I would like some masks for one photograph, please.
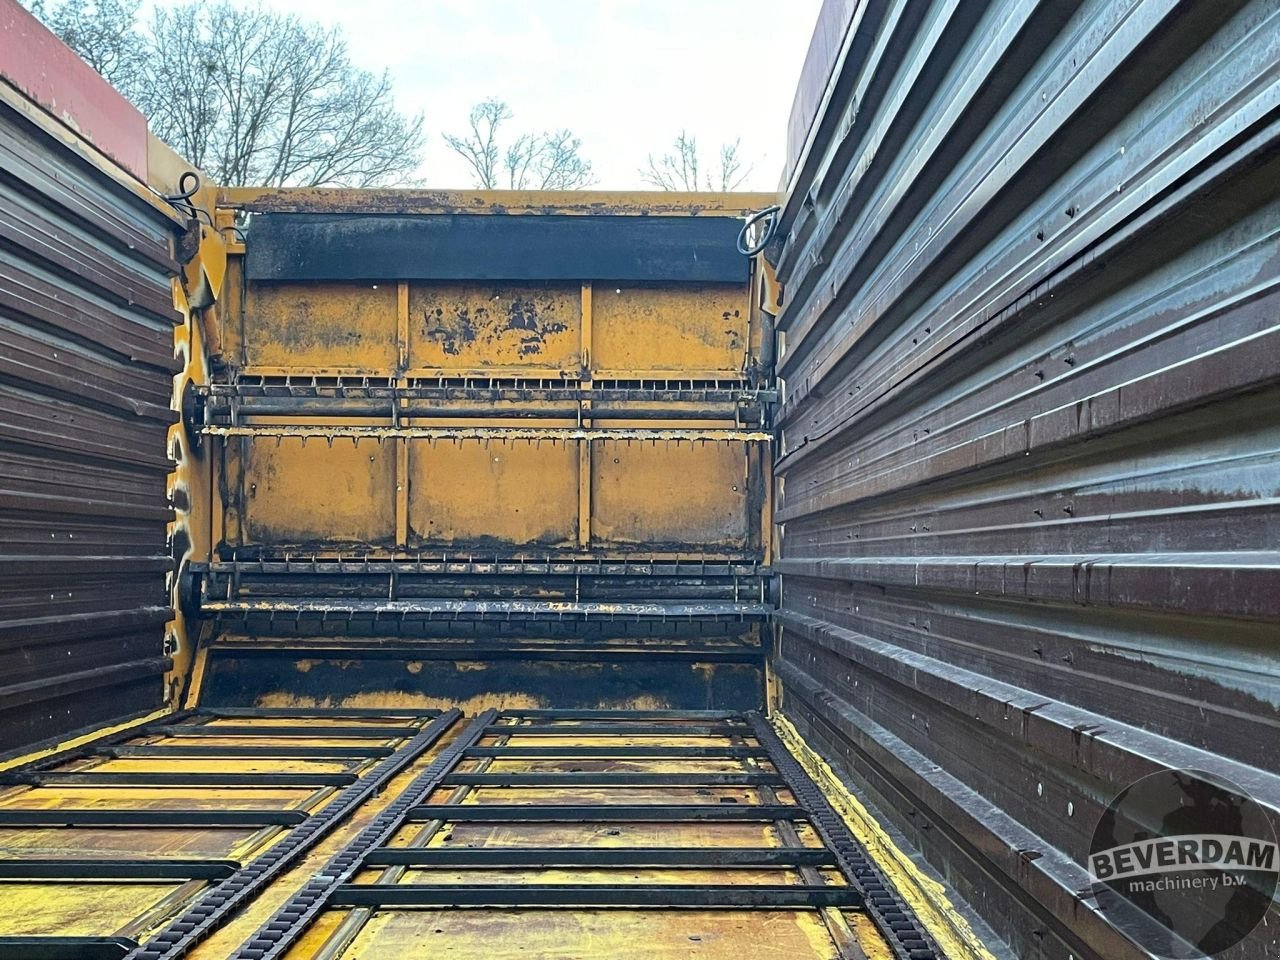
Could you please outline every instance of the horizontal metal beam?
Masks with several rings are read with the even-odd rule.
[[[547,215],[601,217],[656,217],[741,218],[777,200],[777,193],[702,191],[698,192],[574,190],[442,190],[431,188],[239,187],[219,187],[217,194],[217,205],[257,213],[294,213],[312,216],[319,214],[436,215],[455,214],[487,217],[528,216],[536,220]]]
[[[621,788],[652,786],[682,788],[745,786],[785,786],[785,781],[776,774],[761,772],[653,773],[622,771],[618,772],[602,771],[535,772],[520,771],[514,772],[457,773],[448,777],[442,786],[560,787]]]
[[[854,888],[846,886],[774,885],[569,885],[509,885],[483,886],[381,884],[341,884],[327,901],[334,907],[404,907],[427,906],[466,907],[535,907],[566,908],[589,907],[735,908],[779,908],[860,907],[863,899]]]
[[[778,390],[754,386],[749,379],[731,376],[692,379],[667,376],[637,380],[580,380],[580,370],[568,370],[553,378],[511,382],[499,376],[450,378],[443,371],[413,378],[404,386],[394,378],[355,374],[316,377],[307,373],[268,375],[239,373],[234,380],[195,386],[194,395],[212,405],[241,400],[259,398],[347,401],[356,400],[462,402],[506,402],[577,403],[583,400],[601,404],[641,401],[683,404],[773,404],[779,402]]]
[[[386,757],[395,751],[390,746],[315,746],[282,744],[272,745],[145,744],[128,744],[93,748],[87,751],[97,755],[119,758],[235,757],[266,757],[316,759],[349,759]]]
[[[438,717],[442,711],[428,708],[411,709],[342,707],[200,707],[193,712],[197,715],[233,719],[356,719],[360,718],[413,719],[429,720]]]
[[[82,771],[45,771],[11,775],[8,779],[0,775],[0,783],[20,783],[34,785],[66,785],[110,787],[137,786],[160,788],[206,787],[244,788],[316,788],[332,786],[345,786],[357,780],[356,775],[345,773],[237,773],[100,771],[90,769]]]
[[[0,960],[118,960],[137,947],[137,942],[128,938],[119,937],[0,936]]]
[[[520,725],[499,723],[488,728],[488,733],[506,733],[523,736],[530,735],[570,736],[581,735],[636,736],[665,736],[682,737],[751,735],[750,728],[744,724],[724,723],[709,723],[678,725],[674,723],[660,724],[620,723],[583,723],[575,725],[549,724],[528,724]]]
[[[426,621],[390,621],[394,628],[386,634],[360,635],[362,631],[387,625],[362,616],[314,618],[283,615],[263,621],[255,618],[227,616],[223,619],[231,629],[255,631],[259,637],[283,624],[281,634],[271,646],[263,645],[251,633],[222,636],[215,642],[223,655],[241,660],[320,657],[344,660],[359,654],[429,661],[480,660],[492,663],[510,661],[529,663],[548,661],[651,665],[728,663],[762,668],[767,652],[755,639],[740,641],[732,639],[721,648],[710,647],[682,637],[675,638],[688,646],[657,648],[637,645],[621,646],[607,640],[578,642],[563,638],[572,630],[555,627],[554,642],[539,647],[525,635],[509,641],[491,635],[477,644],[462,637],[452,638],[426,635]],[[321,620],[331,628],[340,623],[350,623],[350,632],[322,637],[300,635],[311,623]],[[531,620],[514,622],[528,634],[545,621]],[[448,633],[450,620],[432,617],[430,624]],[[406,630],[422,628],[423,634],[394,634],[395,627],[403,625]],[[492,616],[481,621],[499,630],[503,620]],[[458,618],[459,623],[470,625],[468,618]],[[475,631],[467,629],[466,637],[474,636]],[[688,623],[704,624],[710,622],[693,620]]]
[[[28,809],[0,808],[0,826],[116,826],[167,827],[176,826],[208,828],[233,827],[294,826],[308,819],[306,812],[295,810],[247,809],[243,810],[157,809],[152,808],[120,809],[89,808],[85,809]]]
[[[351,417],[395,417],[395,423],[406,417],[435,419],[476,418],[509,418],[563,420],[575,421],[582,415],[594,422],[602,420],[743,420],[759,422],[761,407],[742,403],[704,404],[683,406],[602,408],[596,405],[586,408],[577,404],[537,405],[526,404],[500,405],[493,403],[478,405],[445,404],[427,400],[401,400],[394,398],[262,397],[248,396],[235,399],[212,398],[207,409],[214,423],[229,423],[230,418],[288,416]]]
[[[454,822],[654,822],[747,821],[752,822],[808,819],[805,810],[798,806],[786,804],[733,804],[705,803],[685,805],[669,804],[605,805],[422,804],[409,810],[407,820],[417,822],[438,820]]]
[[[295,553],[286,548],[259,545],[248,548],[236,548],[233,559],[191,563],[191,571],[219,576],[275,576],[299,574],[318,576],[389,574],[463,578],[498,575],[612,579],[625,578],[648,580],[662,578],[754,581],[773,572],[756,559],[720,555],[682,559],[655,559],[643,556],[634,558],[551,555],[534,558],[492,557],[447,558],[437,555],[391,557],[372,548],[342,556]],[[367,714],[336,709],[332,714],[301,709],[296,711],[260,712],[252,709],[207,711],[222,717],[334,718],[435,716],[430,712],[370,710]],[[721,716],[717,712],[708,710],[707,720]],[[639,712],[633,719],[646,719],[646,712]]]
[[[487,847],[483,848],[445,847],[424,848],[402,847],[384,847],[371,852],[365,860],[365,866],[470,867],[490,869],[567,867],[628,868],[776,867],[785,869],[803,867],[829,867],[835,865],[833,853],[821,847],[688,847],[684,848],[556,847]]]
[[[762,603],[718,602],[656,603],[599,601],[459,600],[436,598],[407,599],[339,598],[316,599],[279,597],[244,600],[201,598],[200,607],[203,615],[228,615],[249,618],[283,616],[305,619],[309,616],[331,618],[337,615],[363,615],[385,621],[397,617],[430,619],[433,615],[453,619],[463,615],[477,618],[566,620],[571,619],[640,620],[725,618],[763,620],[773,612],[773,606]]]
[[[522,709],[503,715],[500,719],[551,719],[597,721],[612,720],[635,721],[661,720],[715,721],[732,720],[741,715],[732,711],[663,709],[643,710],[609,710],[544,708],[540,709]],[[691,565],[698,566],[695,560]]]
[[[147,880],[224,879],[240,867],[239,862],[232,860],[135,859],[41,859],[0,859],[0,879],[38,880],[51,879],[86,879],[97,880],[110,879]]]
[[[697,443],[736,442],[741,443],[772,443],[772,433],[760,430],[706,429],[666,427],[632,428],[538,428],[483,426],[422,427],[418,426],[365,426],[332,424],[242,425],[205,425],[200,428],[201,434],[220,437],[270,437],[343,438],[355,440],[420,439],[456,440],[463,439],[512,441],[625,440],[657,442],[674,441]]]
[[[175,737],[266,737],[289,738],[366,738],[379,739],[412,737],[421,731],[417,726],[378,726],[372,725],[275,727],[247,724],[203,725],[185,724],[181,725],[149,727],[147,732],[157,735]]]
[[[555,757],[564,758],[672,759],[693,758],[765,758],[769,755],[762,748],[745,746],[714,746],[706,747],[684,746],[587,746],[568,745],[562,746],[514,747],[472,747],[467,752],[467,757],[493,757],[511,759],[521,759]]]

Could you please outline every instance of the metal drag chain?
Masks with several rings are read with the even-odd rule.
[[[386,807],[346,846],[339,852],[231,955],[230,960],[271,960],[282,955],[325,907],[332,892],[348,881],[361,866],[368,853],[381,845],[402,827],[409,809],[420,804],[423,798],[437,787],[459,762],[467,749],[486,734],[486,727],[496,719],[497,711],[491,709],[477,716],[449,746],[393,801]]]
[[[915,915],[872,863],[859,843],[817,785],[787,749],[765,718],[756,711],[747,715],[757,740],[768,752],[770,760],[799,803],[806,811],[827,847],[833,852],[844,876],[864,895],[866,911],[885,940],[888,947],[899,960],[945,960],[944,956],[920,925]]]
[[[220,927],[284,871],[295,865],[298,860],[369,798],[434,744],[462,714],[456,708],[443,712],[414,737],[341,792],[319,812],[305,820],[270,848],[204,894],[155,936],[129,953],[125,960],[170,960],[181,957]]]

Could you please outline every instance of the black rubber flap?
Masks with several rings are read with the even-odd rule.
[[[747,278],[748,261],[734,250],[739,221],[726,217],[589,216],[260,214],[253,218],[247,241],[247,270],[250,281],[455,280],[567,280],[741,282]]]

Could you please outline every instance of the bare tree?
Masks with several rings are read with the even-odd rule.
[[[148,28],[139,34],[132,26],[138,0],[99,0],[91,8],[82,0],[67,0],[46,18],[52,28],[115,84],[130,93],[149,120],[153,132],[219,183],[230,185],[369,186],[409,183],[420,163],[424,139],[421,116],[407,117],[395,109],[389,77],[362,70],[352,64],[340,31],[261,9],[240,9],[228,3],[190,3],[154,9]],[[132,32],[143,50],[140,64],[112,54],[108,27],[119,35]],[[81,25],[87,17],[97,25],[93,30]]]
[[[498,142],[498,128],[513,115],[505,103],[494,98],[490,98],[472,107],[469,116],[470,133],[462,137],[447,133],[443,134],[445,142],[471,166],[477,186],[483,189],[496,189],[500,174],[500,160]]]
[[[737,189],[751,172],[752,166],[744,167],[740,152],[740,139],[721,145],[717,165],[709,169],[701,162],[696,137],[682,130],[673,143],[673,150],[657,158],[650,154],[647,159],[647,166],[639,171],[643,181],[661,190],[674,191],[708,191],[725,192]]]
[[[581,156],[581,141],[569,129],[517,136],[504,150],[500,145],[500,127],[514,117],[506,102],[490,98],[474,106],[469,115],[469,132],[462,136],[447,133],[443,135],[448,146],[464,159],[470,167],[476,186],[482,189],[497,189],[503,187],[520,190],[533,189],[567,190],[584,188],[594,182],[591,164]]]

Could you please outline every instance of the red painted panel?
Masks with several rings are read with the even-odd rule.
[[[15,0],[0,0],[0,76],[144,182],[147,178],[147,125],[145,117],[126,99]]]

